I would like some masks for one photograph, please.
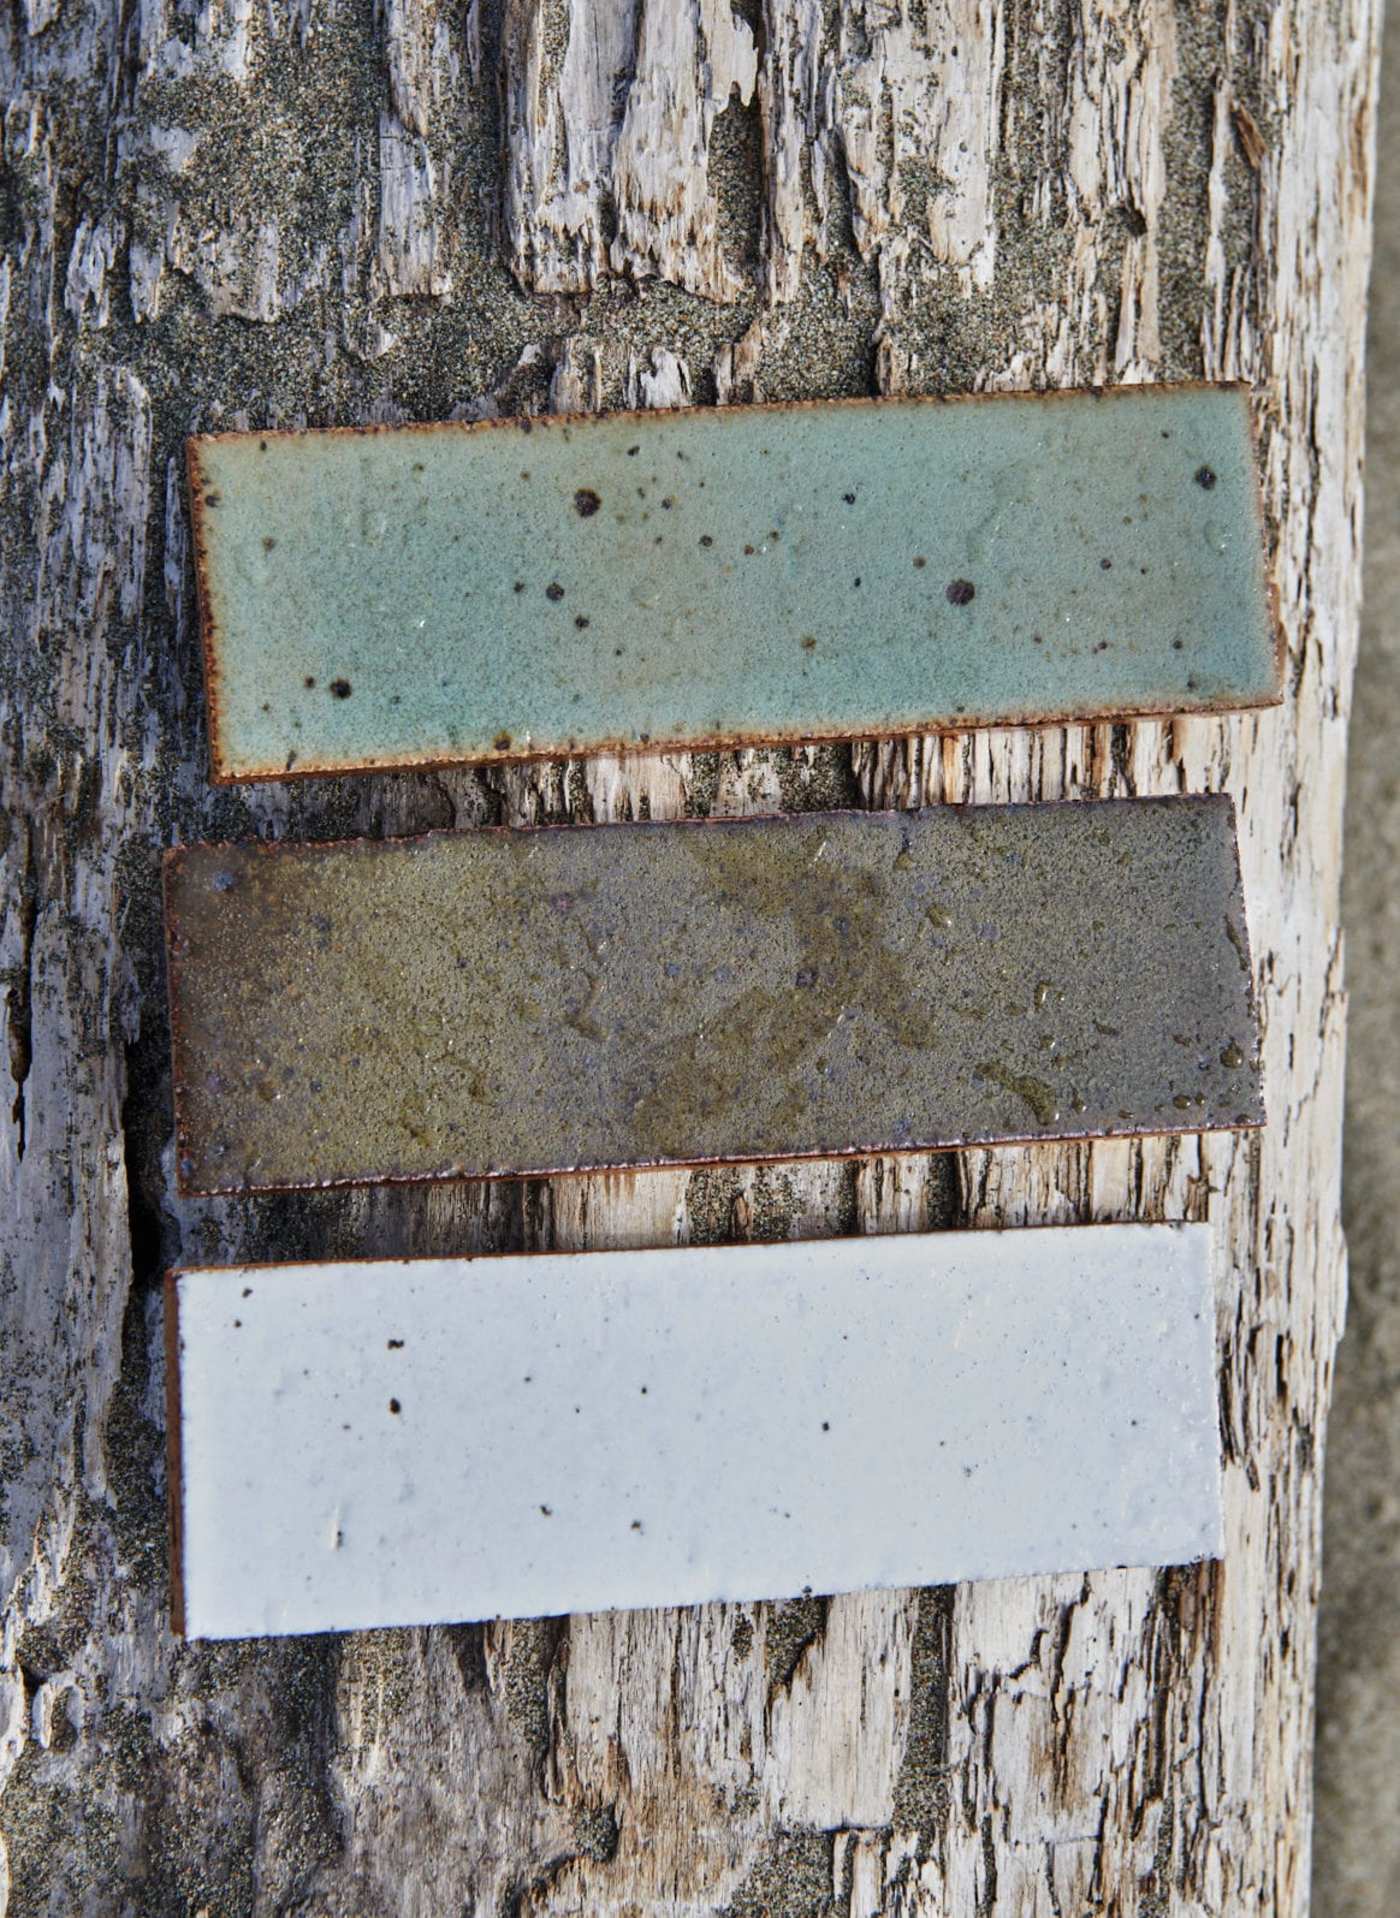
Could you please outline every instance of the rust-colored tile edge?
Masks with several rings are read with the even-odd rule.
[[[1045,1132],[1034,1135],[971,1137],[945,1143],[864,1144],[858,1147],[775,1153],[749,1152],[731,1156],[664,1158],[593,1162],[570,1166],[543,1166],[478,1173],[465,1172],[453,1167],[421,1173],[387,1172],[338,1176],[318,1181],[271,1181],[257,1185],[186,1185],[177,1164],[177,1189],[183,1197],[257,1196],[266,1193],[306,1193],[377,1186],[430,1186],[454,1182],[465,1185],[483,1185],[542,1178],[584,1178],[601,1174],[643,1174],[659,1171],[695,1171],[790,1164],[827,1163],[889,1157],[903,1159],[980,1149],[1100,1143],[1263,1130],[1266,1120],[1242,1116],[1205,1125],[1172,1124],[1107,1132]]]
[[[166,999],[172,1058],[172,1102],[176,1155],[176,1189],[183,1196],[194,1196],[194,1188],[187,1183],[183,1171],[186,1155],[186,1134],[183,1101],[181,1097],[183,1030],[179,1014],[180,947],[178,919],[172,896],[172,880],[188,848],[178,845],[165,849],[161,865],[162,913],[164,925],[166,960]],[[169,1366],[171,1326],[175,1313],[168,1313],[166,1325],[166,1359]]]
[[[1260,1131],[1267,1122],[1259,1058],[1261,1034],[1233,794],[1217,793],[1150,795],[1132,799],[1009,802],[989,810],[1041,810],[1046,806],[1174,806],[1188,800],[1216,802],[1229,810],[1235,886],[1243,912],[1236,945],[1246,977],[1246,1002],[1255,1038],[1254,1063],[1262,1117],[1240,1116],[1208,1125],[1173,1123],[1103,1132],[1070,1131],[963,1139],[952,1142],[867,1144],[845,1149],[606,1161],[471,1173],[452,1167],[420,1173],[389,1172],[335,1176],[324,1180],[272,1181],[262,1184],[195,1185],[185,1179],[185,1134],[180,1087],[181,1026],[178,1014],[178,922],[171,896],[171,879],[189,848],[168,847],[162,859],[162,888],[167,951],[167,995],[175,1071],[172,1076],[176,1153],[176,1189],[183,1197],[222,1197],[277,1192],[314,1192],[385,1185],[496,1184],[512,1179],[578,1177],[605,1174],[862,1160],[877,1157],[909,1158],[995,1146],[1015,1147]],[[492,825],[465,829],[474,833],[501,835],[741,827],[823,815],[770,813],[619,822],[606,825],[580,821],[545,822],[527,826]],[[390,847],[459,837],[463,828],[442,828],[424,833],[371,839],[362,836],[335,840],[282,842],[264,840],[199,842],[207,851],[227,846],[262,856],[312,854],[333,849],[374,855]],[[899,818],[902,810],[849,808],[827,809],[832,818]],[[989,809],[965,804],[951,809],[969,812]]]
[[[663,1250],[681,1254],[715,1249],[715,1245],[650,1240],[621,1248],[572,1246],[493,1251],[400,1254],[392,1253],[340,1256],[331,1261],[337,1266],[417,1266],[444,1263],[477,1264],[521,1259],[608,1258],[625,1251]],[[207,1273],[242,1272],[277,1273],[317,1268],[329,1262],[323,1259],[302,1258],[298,1259],[249,1259],[174,1267],[167,1274],[167,1282],[190,1278],[197,1280]],[[1206,1218],[1146,1219],[1128,1216],[1076,1220],[1066,1222],[1082,1230],[1113,1226],[1141,1226],[1145,1230],[1208,1224]],[[982,1218],[974,1222],[941,1229],[953,1233],[1059,1232],[1063,1223],[1038,1220],[1016,1225],[999,1224]],[[866,1241],[905,1235],[899,1232],[871,1233],[841,1231],[821,1234],[822,1241]],[[751,1240],[715,1241],[725,1250],[736,1254],[761,1249],[771,1241]]]
[[[185,1637],[185,1613],[183,1567],[183,1481],[178,1310],[178,1282],[183,1273],[178,1268],[166,1271],[163,1283],[165,1388],[167,1499],[167,1541],[168,1545],[171,1631],[176,1637]]]
[[[647,741],[597,740],[581,748],[562,742],[527,750],[391,755],[351,761],[299,761],[295,767],[267,765],[231,770],[222,752],[220,639],[209,592],[200,447],[204,442],[292,440],[414,434],[464,435],[510,430],[526,433],[609,421],[656,426],[655,410],[626,409],[598,414],[573,413],[498,417],[475,421],[436,421],[232,431],[194,435],[186,439],[186,471],[191,514],[193,559],[205,689],[210,783],[218,786],[457,768],[520,765],[593,755],[722,751],[737,747],[788,748],[822,744],[951,737],[967,732],[1219,716],[1274,708],[1283,702],[1286,642],[1273,563],[1266,567],[1265,594],[1273,641],[1273,689],[1266,697],[1201,699],[1190,707],[1112,706],[995,717],[960,716],[957,725],[929,723],[877,732],[728,733]],[[786,402],[756,402],[741,411],[775,414],[837,409],[876,409],[887,405],[940,407],[1018,399],[1061,400],[1220,391],[1244,394],[1250,447],[1254,530],[1262,545],[1268,529],[1260,470],[1257,391],[1245,380],[1195,380],[1071,388],[1033,388],[949,394],[832,397]],[[665,410],[667,423],[720,411],[717,407],[694,406]]]
[[[1187,718],[1215,718],[1278,707],[1284,698],[1281,684],[1266,697],[1251,699],[1200,700],[1189,708],[1116,705],[1095,710],[1079,706],[1075,711],[990,719],[962,715],[954,725],[933,722],[871,733],[801,731],[789,734],[743,733],[671,738],[646,742],[607,740],[574,747],[566,743],[530,751],[486,752],[474,755],[390,756],[333,763],[299,762],[295,767],[258,767],[231,773],[218,764],[211,766],[211,784],[222,786],[462,768],[516,765],[616,754],[665,756],[672,754],[747,749],[761,749],[951,737],[974,732],[1027,730],[1079,724],[1111,724]],[[1276,621],[1276,678],[1284,657]],[[215,756],[211,731],[211,762]],[[1270,600],[1276,597],[1270,581]]]
[[[841,395],[786,401],[759,401],[727,408],[705,405],[660,409],[619,409],[600,412],[497,416],[476,420],[414,421],[285,428],[227,430],[190,436],[187,445],[205,441],[292,440],[316,437],[347,438],[417,434],[473,435],[515,430],[527,433],[626,421],[648,428],[679,422],[693,415],[741,414],[788,414],[807,411],[876,409],[905,406],[949,407],[1032,399],[1052,402],[1091,398],[1109,403],[1119,398],[1199,392],[1235,392],[1254,398],[1257,389],[1243,379],[1213,380],[1194,378],[1183,380],[1072,387],[1033,387],[965,392],[888,395]]]
[[[545,820],[523,824],[495,823],[430,828],[420,832],[373,836],[361,833],[315,839],[277,840],[260,837],[182,842],[163,849],[162,879],[194,848],[212,852],[227,850],[260,857],[356,851],[372,857],[394,847],[427,845],[439,840],[605,833],[743,830],[763,825],[794,824],[818,819],[892,822],[925,813],[1041,813],[1072,808],[1104,810],[1160,808],[1173,809],[1189,804],[1227,808],[1235,838],[1237,882],[1242,879],[1238,856],[1237,809],[1233,793],[1223,790],[1118,796],[1029,800],[940,802],[926,806],[886,807],[837,806],[802,810],[634,818],[604,822],[580,819]],[[164,901],[169,919],[168,889]]]
[[[191,524],[191,542],[196,594],[196,604],[205,693],[205,718],[211,784],[221,785],[237,784],[237,776],[227,765],[222,755],[221,672],[219,661],[219,640],[208,581],[208,556],[206,536],[203,476],[200,461],[201,439],[214,436],[188,437],[185,446],[185,465]]]

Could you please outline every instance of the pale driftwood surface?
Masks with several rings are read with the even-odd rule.
[[[11,1092],[3,1119],[4,1562],[0,1743],[10,1911],[21,1913],[933,1913],[1299,1913],[1307,1902],[1313,1637],[1322,1428],[1345,1272],[1338,1216],[1343,1007],[1337,913],[1341,785],[1358,582],[1360,390],[1376,21],[1372,0],[872,4],[777,0],[735,14],[722,0],[427,1],[149,0],[136,9],[28,0],[5,13],[4,507],[4,965]],[[1222,1566],[213,1650],[178,1648],[167,1633],[158,1272],[172,1258],[658,1242],[963,1223],[1208,1216],[1222,1248],[1221,1385],[1230,1549]],[[1238,796],[1273,1124],[1260,1140],[979,1153],[928,1161],[185,1205],[174,1199],[156,878],[160,846],[205,833],[320,834],[492,821],[1225,787]],[[1253,379],[1289,659],[1286,709],[1262,716],[802,752],[644,759],[214,794],[208,787],[178,450],[190,429],[639,404],[1191,376]]]

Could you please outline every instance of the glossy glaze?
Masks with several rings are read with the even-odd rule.
[[[185,1272],[167,1293],[176,1333],[175,1566],[186,1631],[199,1638],[314,1631],[927,1584],[1010,1574],[1191,1561],[1220,1550],[1220,1493],[1208,1228],[1133,1225],[840,1240],[809,1244]]]
[[[376,430],[218,436],[191,441],[190,460],[215,775],[223,778],[584,752],[604,747],[847,737],[1138,713],[1218,710],[1273,702],[1280,690],[1246,390],[1190,385],[1082,393],[740,408]]]
[[[180,1180],[200,1191],[906,1150],[972,1142],[1196,1130],[1261,1122],[1257,1038],[1230,800],[1215,797],[441,834],[396,842],[188,847],[171,855],[166,870]]]

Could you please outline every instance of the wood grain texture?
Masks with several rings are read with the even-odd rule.
[[[1372,2],[933,0],[924,8],[767,0],[760,11],[657,0],[380,0],[154,0],[136,11],[28,0],[4,16],[3,551],[4,1004],[11,1089],[0,1122],[4,1363],[0,1735],[7,1907],[14,1913],[789,1913],[1301,1913],[1307,1901],[1313,1632],[1322,1433],[1345,1274],[1337,1213],[1343,1013],[1337,898],[1345,725],[1357,615],[1361,391],[1376,15]],[[1219,1567],[223,1649],[178,1649],[167,1630],[158,1274],[168,1261],[677,1242],[1046,1219],[1208,1217],[1222,1249],[1221,1388],[1229,1552]],[[156,884],[159,848],[178,837],[401,831],[461,823],[1160,791],[1228,787],[1240,809],[1272,1128],[1258,1139],[979,1153],[921,1161],[199,1203],[174,1198]],[[1285,709],[1260,716],[751,754],[620,758],[250,792],[209,790],[178,451],[185,433],[219,427],[1138,379],[1202,375],[1254,381],[1290,678]]]

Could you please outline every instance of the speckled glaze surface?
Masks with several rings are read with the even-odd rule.
[[[1220,1490],[1208,1228],[1128,1225],[847,1239],[804,1244],[189,1271],[171,1279],[167,1321],[176,1325],[172,1473],[176,1589],[189,1635],[215,1638],[798,1595],[1106,1566],[1185,1563],[1220,1551]]]
[[[1083,393],[749,407],[400,428],[211,436],[189,442],[214,775],[223,779],[581,752],[607,747],[784,741],[1265,705],[1281,690],[1246,389],[1199,385]]]
[[[432,834],[415,840],[195,846],[170,853],[166,869],[179,1179],[186,1190],[207,1191],[907,1150],[967,1143],[1248,1126],[1262,1122],[1255,1018],[1230,799],[1214,797]]]

